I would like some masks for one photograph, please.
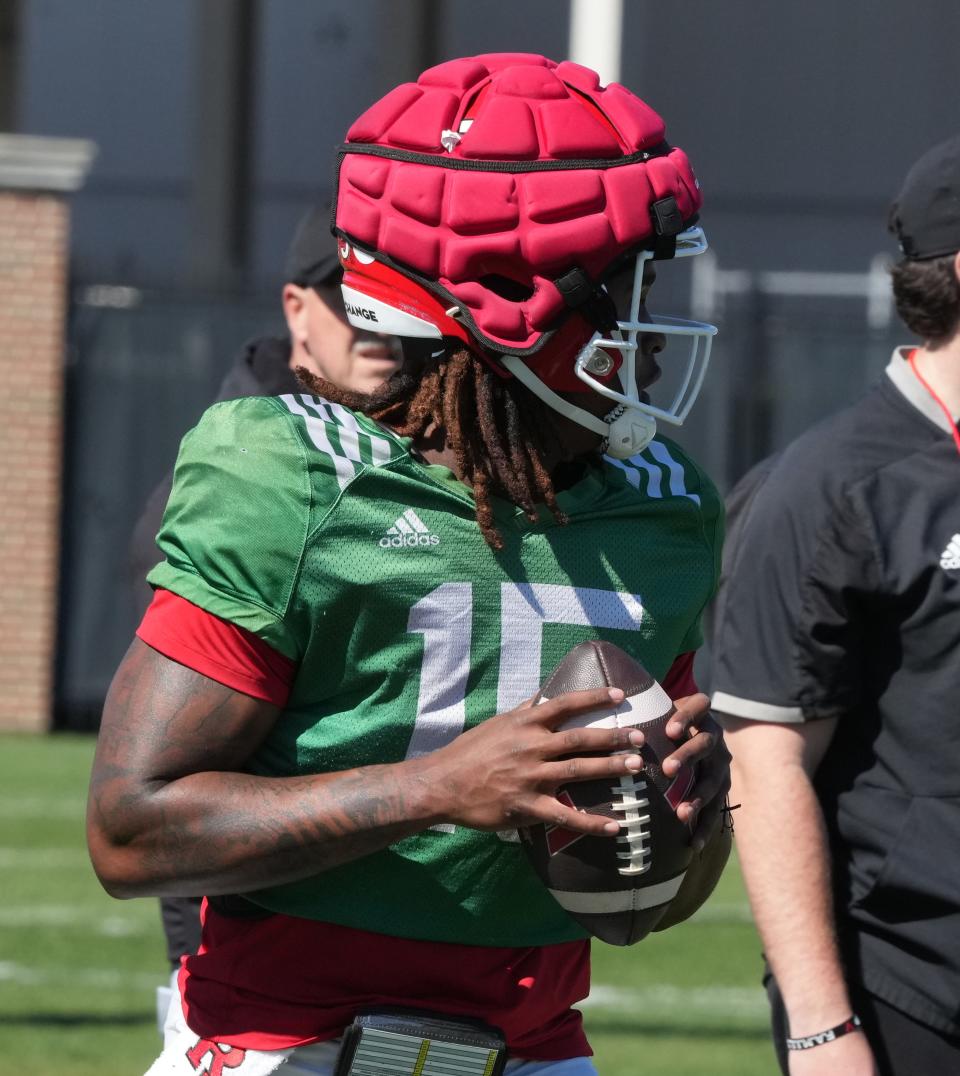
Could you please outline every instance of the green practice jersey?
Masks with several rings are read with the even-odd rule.
[[[464,730],[531,697],[550,670],[580,641],[605,638],[629,652],[660,679],[679,655],[700,645],[700,617],[717,581],[722,511],[716,489],[676,445],[659,438],[631,461],[606,460],[557,498],[570,523],[558,526],[545,509],[536,524],[507,501],[495,501],[496,523],[506,547],[497,554],[486,544],[475,521],[473,495],[448,469],[415,460],[406,440],[392,435],[368,418],[310,395],[235,400],[213,406],[183,441],[159,543],[166,557],[148,581],[251,631],[298,664],[287,707],[248,766],[252,773],[275,776],[319,773],[404,760],[439,748]],[[535,877],[516,838],[445,825],[407,838],[384,850],[307,879],[246,895],[269,910],[405,937],[498,946],[540,945],[585,937]]]

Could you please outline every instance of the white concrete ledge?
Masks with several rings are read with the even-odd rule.
[[[0,189],[64,192],[76,191],[82,186],[97,151],[96,144],[89,140],[0,133]]]

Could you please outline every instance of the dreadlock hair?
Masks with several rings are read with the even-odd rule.
[[[487,543],[497,551],[505,544],[495,524],[491,497],[497,493],[523,509],[530,521],[538,519],[537,503],[545,503],[558,523],[565,524],[568,520],[557,504],[553,481],[543,462],[547,454],[564,462],[572,458],[557,433],[554,413],[515,379],[505,379],[466,347],[423,362],[405,359],[404,368],[371,394],[346,391],[300,366],[295,372],[310,392],[387,424],[398,434],[415,438],[429,436],[434,429],[442,431],[446,446],[452,450],[462,477],[473,489],[478,524]]]

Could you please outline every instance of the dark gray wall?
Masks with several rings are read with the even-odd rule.
[[[865,269],[871,251],[888,249],[884,233],[886,209],[909,164],[925,149],[960,129],[955,83],[960,45],[960,5],[954,0],[806,0],[798,4],[702,0],[647,0],[626,5],[623,81],[642,95],[668,119],[668,136],[688,150],[703,184],[711,240],[724,264],[778,268]]]
[[[334,146],[340,143],[351,121],[395,84],[415,78],[424,67],[451,57],[493,51],[535,51],[560,56],[567,48],[568,4],[563,0],[524,0],[523,4],[498,0],[343,0],[314,3],[262,3],[261,54],[255,140],[257,145],[254,278],[260,283],[277,278],[286,243],[306,202],[330,195]]]
[[[19,13],[17,0],[0,0],[0,132],[7,132],[14,128],[16,111],[15,98],[17,84],[18,20]]]
[[[201,49],[201,10],[192,0],[84,0],[23,0],[17,129],[29,133],[84,136],[96,140],[100,151],[87,183],[74,200],[74,260],[79,279],[165,287],[188,283],[197,229],[191,216],[202,194],[207,146],[198,127],[199,95],[209,90],[211,56]],[[508,48],[561,54],[566,48],[567,4],[550,0],[530,0],[525,4],[422,0],[264,0],[253,6],[255,44],[250,70],[251,201],[249,211],[249,271],[241,284],[258,288],[277,282],[288,238],[305,206],[330,194],[333,151],[353,118],[395,84],[411,77],[438,57]],[[232,0],[203,0],[229,10]]]
[[[99,153],[85,186],[73,203],[73,251],[75,263],[84,277],[134,283],[148,279],[172,279],[186,267],[184,257],[190,183],[190,77],[196,62],[190,0],[165,0],[164,4],[121,0],[22,0],[19,60],[18,129],[25,133],[93,138]]]
[[[760,4],[743,0],[629,0],[625,6],[623,80],[667,116],[670,136],[689,151],[704,184],[711,241],[725,265],[863,269],[874,251],[885,249],[882,225],[886,205],[910,160],[958,126],[955,77],[960,8],[955,0],[807,0],[802,4]],[[87,185],[75,201],[75,251],[78,273],[85,279],[168,285],[185,281],[191,240],[189,205],[198,183],[195,120],[203,59],[198,50],[198,6],[190,0],[21,0],[18,128],[26,132],[93,137],[101,151]],[[393,84],[410,76],[428,59],[494,50],[531,50],[561,57],[567,49],[568,4],[559,0],[260,0],[257,17],[252,116],[253,152],[249,284],[275,281],[288,235],[305,204],[329,191],[331,152],[352,118]]]

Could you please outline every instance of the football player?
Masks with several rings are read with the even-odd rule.
[[[701,383],[714,327],[649,317],[645,307],[655,263],[703,251],[699,188],[685,154],[667,143],[661,118],[622,86],[602,87],[592,70],[521,53],[453,60],[392,91],[355,122],[339,155],[336,221],[346,310],[353,323],[404,339],[404,365],[382,388],[358,393],[303,370],[306,392],[217,404],[185,438],[159,542],[166,558],[149,576],[156,596],[113,682],[104,715],[89,797],[89,847],[101,881],[114,896],[206,892],[202,950],[184,962],[162,1054],[150,1073],[334,1072],[383,1070],[382,1050],[418,1045],[404,1071],[421,1071],[428,1050],[454,1050],[465,1072],[500,1072],[581,1076],[595,1071],[575,1003],[588,993],[588,939],[538,881],[516,840],[516,826],[544,822],[616,840],[618,824],[565,807],[553,793],[565,782],[638,771],[640,736],[624,729],[555,731],[567,718],[622,700],[617,688],[574,692],[532,705],[541,678],[580,640],[606,638],[633,654],[680,702],[667,732],[678,742],[665,770],[695,762],[699,781],[678,811],[698,848],[716,831],[728,778],[728,753],[691,676],[701,611],[715,589],[722,513],[714,486],[656,424],[682,422]],[[668,402],[648,398],[670,339],[670,363],[680,369]],[[396,1005],[422,1013],[397,1034]]]

